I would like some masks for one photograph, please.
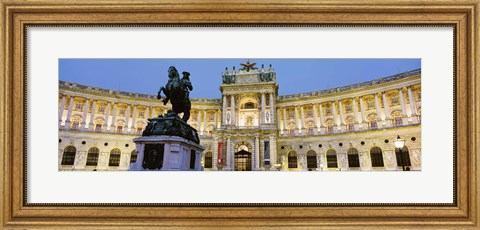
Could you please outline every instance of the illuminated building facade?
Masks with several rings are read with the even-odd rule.
[[[205,171],[230,170],[243,171],[270,170],[293,171],[359,170],[366,171],[402,170],[402,163],[409,170],[421,170],[421,73],[420,69],[361,83],[313,92],[279,96],[275,70],[271,67],[258,67],[248,62],[237,70],[225,70],[220,87],[222,99],[192,99],[192,109],[189,124],[199,132],[202,146],[206,147],[201,161]],[[147,118],[166,113],[171,105],[164,106],[155,96],[107,89],[59,81],[59,170],[128,170],[131,162],[136,162],[137,156],[133,139],[140,136],[147,123]],[[400,152],[394,145],[397,135],[406,140],[405,147]]]

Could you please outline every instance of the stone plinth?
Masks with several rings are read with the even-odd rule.
[[[143,136],[133,140],[136,145],[137,157],[137,162],[130,164],[130,171],[204,171],[201,165],[202,153],[205,148],[194,142],[178,136],[167,136],[163,135],[161,136]]]

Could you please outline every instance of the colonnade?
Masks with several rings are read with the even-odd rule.
[[[277,114],[283,113],[283,118],[279,114],[278,121],[278,129],[283,131],[283,135],[287,135],[288,126],[287,109],[293,110],[293,119],[295,122],[295,135],[302,134],[306,134],[305,113],[305,107],[312,107],[313,113],[313,134],[340,133],[347,131],[355,131],[372,129],[376,129],[384,127],[390,127],[394,124],[390,115],[390,105],[386,91],[373,93],[376,117],[377,117],[376,127],[369,126],[367,119],[367,110],[365,107],[365,97],[370,97],[372,94],[332,100],[320,100],[307,103],[281,106],[277,107]],[[402,116],[401,117],[403,125],[412,124],[416,124],[419,122],[414,97],[412,91],[412,86],[397,89]],[[333,130],[327,129],[325,116],[333,120]],[[353,123],[350,128],[346,119],[347,112],[354,116]],[[407,107],[404,96],[404,89],[407,93],[409,101],[410,111],[407,112]],[[347,102],[352,105],[351,111],[345,111],[344,102]],[[380,103],[381,96],[383,103],[383,109]],[[360,105],[360,111],[357,106],[357,100]],[[329,112],[325,113],[326,108]]]

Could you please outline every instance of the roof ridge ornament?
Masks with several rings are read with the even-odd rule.
[[[256,64],[257,63],[250,63],[250,61],[248,58],[246,63],[240,63],[241,67],[242,66],[241,70],[246,70],[244,71],[249,72],[251,68],[253,71],[254,69],[258,69],[256,66],[255,68]]]

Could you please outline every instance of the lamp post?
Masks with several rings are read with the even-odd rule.
[[[397,134],[397,138],[394,142],[395,146],[398,150],[400,155],[402,167],[402,170],[405,171],[405,167],[403,153],[403,149],[405,145],[405,140],[400,138],[399,134],[398,136]]]

